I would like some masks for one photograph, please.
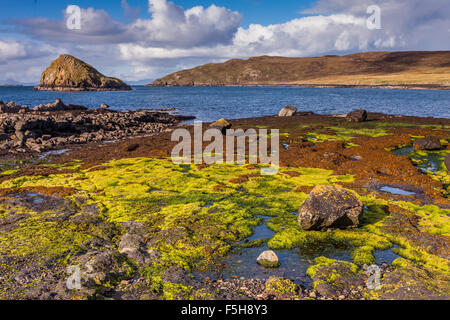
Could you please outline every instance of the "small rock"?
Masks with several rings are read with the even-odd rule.
[[[343,295],[341,295],[337,298],[340,300],[344,300],[347,298]]]
[[[421,150],[439,150],[443,147],[442,146],[439,139],[435,137],[427,137],[423,139],[417,139],[414,143],[414,148],[416,151]]]
[[[104,104],[101,104],[100,108],[104,109],[108,109],[111,107],[109,105],[102,103]]]
[[[313,298],[313,299],[317,298],[317,296],[315,292],[313,290],[311,293],[310,291],[309,297]]]
[[[346,118],[349,122],[365,122],[367,119],[368,115],[366,110],[356,110],[349,113]]]
[[[280,264],[278,257],[274,251],[269,250],[262,253],[257,259],[257,263],[262,266],[268,268],[277,268],[281,265]]]
[[[297,112],[298,111],[296,107],[288,105],[281,110],[279,114],[279,117],[290,117],[294,116]]]
[[[230,123],[226,120],[222,118],[222,119],[219,120],[211,124],[210,125],[211,128],[215,128],[220,130],[224,136],[225,134],[226,136],[226,131],[232,128],[232,124]]]

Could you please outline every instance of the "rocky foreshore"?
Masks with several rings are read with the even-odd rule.
[[[0,154],[11,153],[42,152],[77,144],[83,144],[94,142],[118,140],[129,137],[143,136],[158,133],[166,130],[184,120],[193,119],[193,118],[146,110],[120,112],[107,109],[106,105],[98,109],[89,109],[83,106],[65,104],[58,98],[54,103],[43,105],[38,105],[33,108],[18,105],[14,102],[4,103],[0,101]]]

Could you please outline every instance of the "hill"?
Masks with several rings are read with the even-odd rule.
[[[130,90],[132,88],[119,79],[105,76],[90,65],[70,55],[61,55],[51,63],[49,67],[42,73],[40,85],[34,88],[37,90],[62,91],[109,91]]]
[[[148,86],[296,86],[319,87],[377,87],[450,89],[450,51],[443,51],[439,52],[372,52],[352,54],[344,56],[327,56],[312,58],[294,58],[265,56],[249,58],[248,60],[233,59],[223,63],[203,65],[189,70],[178,71],[155,81]]]

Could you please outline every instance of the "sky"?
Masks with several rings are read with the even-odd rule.
[[[190,68],[207,63],[221,62],[236,58],[244,59],[261,55],[305,57],[333,54],[341,55],[358,52],[371,51],[450,50],[450,6],[447,0],[285,0],[280,1],[266,0],[110,0],[82,1],[20,0],[2,0],[2,9],[0,13],[0,80],[10,79],[21,82],[37,83],[43,70],[61,54],[71,54],[89,63],[106,75],[118,77],[128,82],[147,81],[181,69]],[[77,16],[67,12],[68,5],[80,7],[79,24],[75,24]]]

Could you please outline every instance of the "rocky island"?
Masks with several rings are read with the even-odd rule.
[[[40,83],[34,90],[49,91],[127,91],[131,90],[131,87],[119,79],[105,76],[90,65],[70,55],[65,54],[60,56],[50,64],[50,65],[42,74]]]
[[[272,57],[270,56],[254,57],[247,60],[234,59],[223,63],[203,65],[189,70],[179,71],[156,80],[148,86],[290,86],[323,87],[366,88],[428,89],[450,89],[450,51],[442,51],[440,52],[374,52],[360,53],[343,56],[329,56],[305,58]]]

